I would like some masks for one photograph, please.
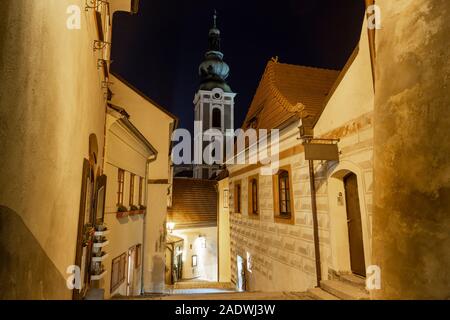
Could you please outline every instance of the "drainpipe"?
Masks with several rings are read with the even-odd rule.
[[[150,163],[154,162],[157,158],[157,157],[156,153],[147,159],[146,165],[145,180],[144,178],[145,189],[144,204],[145,202],[146,211],[144,215],[143,230],[143,240],[141,254],[141,295],[143,295],[145,291],[144,284],[144,274],[145,264],[144,260],[146,244],[146,232],[148,204],[148,185],[149,167]]]
[[[315,179],[314,170],[314,161],[309,159],[309,176],[310,180],[311,198],[311,204],[313,220],[313,234],[314,238],[315,256],[316,271],[317,283],[317,287],[320,287],[320,283],[322,278],[321,271],[320,248],[319,244],[318,223],[317,211],[316,198]]]

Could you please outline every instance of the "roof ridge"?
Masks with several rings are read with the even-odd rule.
[[[304,65],[300,65],[288,63],[284,63],[280,62],[269,61],[269,63],[277,65],[275,64],[277,64],[289,66],[299,68],[305,68],[317,70],[331,71],[336,72],[340,72],[343,70],[341,69],[336,69],[320,67],[310,66]]]

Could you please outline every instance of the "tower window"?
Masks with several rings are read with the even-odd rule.
[[[217,128],[221,128],[222,116],[221,110],[217,108],[214,108],[212,112],[212,127]]]

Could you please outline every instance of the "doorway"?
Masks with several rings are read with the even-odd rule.
[[[237,258],[237,275],[238,279],[237,284],[237,290],[241,292],[246,291],[246,286],[245,267],[245,261],[242,257],[238,255]]]
[[[357,176],[353,173],[349,173],[344,178],[345,199],[347,216],[348,237],[349,243],[350,259],[351,271],[355,274],[365,277],[366,275],[366,270],[364,254],[364,250],[362,226],[360,204],[358,190]]]
[[[128,265],[127,272],[127,296],[130,296],[134,294],[134,275],[136,256],[136,247],[133,247],[128,250],[128,262],[127,267]]]

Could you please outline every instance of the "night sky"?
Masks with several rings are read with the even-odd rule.
[[[228,63],[231,70],[228,82],[234,92],[238,93],[235,106],[235,127],[240,127],[251,102],[268,60],[272,57],[279,56],[278,62],[334,69],[342,69],[358,42],[364,14],[364,0],[279,0],[272,2],[253,0],[231,0],[227,1],[199,0],[141,0],[138,15],[119,12],[114,17],[112,63],[112,71],[120,75],[159,104],[180,118],[180,126],[192,130],[193,126],[193,99],[199,85],[198,66],[202,61],[207,48],[208,32],[212,26],[214,7],[218,13],[218,27],[221,31],[224,61]]]

